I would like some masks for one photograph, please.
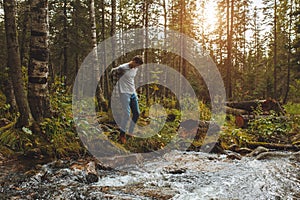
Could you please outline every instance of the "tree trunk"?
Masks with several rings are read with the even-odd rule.
[[[274,66],[274,72],[273,76],[274,80],[274,98],[276,101],[278,97],[277,94],[277,0],[275,0],[274,9],[274,55],[273,59],[274,63],[273,62]]]
[[[183,74],[183,70],[184,60],[183,55],[184,57],[184,41],[183,34],[185,34],[184,24],[185,10],[185,0],[180,0],[179,3],[180,3],[180,7],[179,26],[181,35],[180,36],[180,49],[179,72],[181,74]],[[180,78],[179,81],[179,93],[177,94],[181,95],[178,97],[181,98],[182,92],[182,83]]]
[[[16,14],[15,10],[16,2],[15,0],[4,0],[5,24],[6,35],[7,45],[8,63],[7,63],[9,70],[9,74],[12,80],[16,102],[20,113],[20,117],[18,118],[17,127],[21,127],[29,125],[29,108],[27,103],[26,98],[23,80],[22,73],[20,54],[18,41],[17,37],[16,20],[15,18]]]
[[[108,114],[110,120],[113,120],[112,110],[110,109],[111,107],[111,100],[114,84],[112,84],[110,78],[109,73],[105,73],[105,81],[103,82],[104,90],[106,90],[106,96],[108,100],[108,104],[107,109],[109,111]],[[111,0],[111,23],[110,36],[112,37],[115,35],[116,31],[116,0]],[[105,39],[105,26],[106,28],[105,19],[105,4],[104,0],[102,0],[101,3],[101,16],[102,32],[101,30],[102,41],[106,40]],[[106,48],[104,44],[104,48],[102,51],[104,52],[103,56],[102,60],[103,59],[104,66],[106,66]],[[111,41],[112,49],[112,56],[115,57],[115,41],[113,40]],[[112,67],[113,69],[116,65],[116,63],[114,59],[112,63]]]
[[[116,31],[116,16],[117,18],[116,13],[116,0],[111,0],[111,25],[110,36],[113,37],[115,35]],[[115,56],[115,45],[116,45],[114,40],[112,40],[112,55],[114,59]],[[112,68],[116,67],[115,61],[113,58]],[[103,20],[105,20],[104,18]],[[105,23],[104,24],[105,26]]]
[[[110,36],[112,37],[115,35],[116,31],[116,0],[111,0],[111,23]],[[106,89],[107,96],[109,99],[112,95],[113,87],[113,85],[111,85],[110,78],[108,73],[107,72],[105,77],[106,79],[106,83],[103,85],[106,85]],[[102,41],[106,40],[105,39],[105,7],[104,0],[103,0],[101,5],[102,9]],[[112,40],[112,56],[115,57],[115,40]],[[103,51],[105,52],[104,55],[104,63],[106,66],[106,57],[105,59],[106,52],[105,45]],[[116,67],[116,63],[114,59],[112,63],[112,68]],[[110,106],[110,100],[109,102],[109,108]]]
[[[144,0],[144,16],[143,14],[144,21],[145,35],[144,39],[145,37],[144,43],[145,41],[145,47],[147,47],[149,43],[149,35],[148,31],[149,25],[149,4],[148,0]],[[150,103],[150,87],[148,83],[145,87],[146,87],[146,100],[148,106]],[[146,48],[144,50],[144,63],[148,63],[148,58],[149,50],[150,49]],[[143,78],[144,76],[147,80],[147,82],[148,82],[150,78],[148,73],[147,72],[143,74]]]
[[[30,10],[29,1],[26,1],[25,3],[26,7],[23,20],[21,38],[20,43],[20,52],[21,62],[22,66],[24,66],[28,67],[29,57],[30,36]]]
[[[255,111],[258,107],[258,106],[262,104],[265,100],[256,100],[252,101],[248,101],[234,102],[226,102],[226,106],[237,109],[246,110],[247,112],[251,112]]]
[[[94,73],[91,75],[95,77],[91,77],[99,83],[100,83],[100,71],[98,59],[97,46],[97,37],[96,24],[95,9],[95,5],[94,0],[90,0],[90,11],[91,31],[92,46],[93,56],[93,60],[91,64],[93,65],[93,72]],[[98,84],[96,91],[96,96],[98,104],[98,108],[96,109],[100,110],[107,111],[108,109],[107,101],[105,99],[100,84]]]
[[[230,0],[227,0],[227,54],[226,65],[227,69],[226,74],[227,81],[226,82],[227,94],[227,98],[231,99],[232,97],[232,78],[231,74],[232,66],[232,45],[233,31],[233,27],[234,9],[234,0],[231,0],[231,4],[230,5]]]
[[[64,22],[63,35],[64,41],[63,52],[64,58],[63,71],[60,73],[63,75],[62,80],[64,84],[65,88],[67,86],[67,82],[68,76],[67,78],[68,72],[68,42],[69,44],[68,37],[68,32],[67,11],[67,4],[68,4],[67,0],[64,0],[64,10],[63,8],[64,14]]]
[[[167,38],[167,34],[168,18],[167,4],[166,0],[163,0],[162,5],[163,12],[164,24],[164,38]],[[165,86],[164,88],[163,86],[163,95],[161,96],[161,100],[165,101],[168,97],[168,91]],[[168,64],[167,57],[167,52],[163,51],[162,51],[162,58],[161,62],[164,64]],[[168,75],[167,71],[164,71],[164,80],[163,80],[166,86],[168,79]],[[164,40],[164,49],[166,49],[167,42],[168,41]]]
[[[290,84],[291,68],[291,62],[292,48],[292,38],[291,40],[292,34],[292,25],[293,19],[291,15],[291,14],[289,16],[289,17],[288,40],[288,58],[287,75],[286,86],[286,90],[283,102],[283,104],[286,104],[287,102],[290,88]],[[293,0],[291,0],[290,5],[290,13],[291,13],[293,13]]]
[[[28,99],[33,118],[38,122],[42,121],[46,117],[50,117],[50,105],[48,85],[48,75],[49,69],[48,65],[49,59],[48,38],[49,32],[48,9],[48,0],[30,0],[31,12],[31,32],[30,55],[30,61],[28,71]]]
[[[79,17],[79,8],[80,0],[76,0],[75,2],[74,11],[75,18],[74,21],[74,25],[76,28],[76,32],[79,33],[79,26],[80,22]],[[75,74],[78,74],[79,68],[80,67],[79,60],[79,54],[76,50],[75,57]],[[75,34],[75,46],[80,46],[79,35],[77,34]],[[77,86],[76,89],[76,94],[79,94],[79,90],[82,89]],[[82,75],[81,75],[77,78],[80,78],[80,81],[82,81]],[[77,98],[77,95],[74,97]]]

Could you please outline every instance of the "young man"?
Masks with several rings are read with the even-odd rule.
[[[112,68],[112,72],[116,72],[121,78],[119,80],[119,84],[120,100],[122,108],[122,118],[120,126],[121,131],[120,134],[120,142],[124,144],[126,143],[126,137],[127,125],[130,118],[130,114],[132,111],[132,121],[130,124],[128,132],[129,134],[133,133],[134,127],[139,117],[140,113],[138,102],[137,94],[136,93],[134,79],[137,73],[138,67],[139,66],[143,64],[143,61],[141,56],[136,56],[128,63],[123,64],[113,69]]]

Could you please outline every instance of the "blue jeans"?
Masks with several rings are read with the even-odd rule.
[[[130,114],[132,111],[132,119],[130,123],[129,129],[129,133],[133,133],[134,128],[137,121],[139,117],[140,113],[138,102],[138,98],[137,98],[136,94],[132,94],[122,93],[120,95],[120,99],[123,111],[123,115],[120,126],[121,130],[121,134],[125,134],[127,129],[127,125],[130,118]]]

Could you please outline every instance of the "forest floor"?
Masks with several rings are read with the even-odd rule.
[[[155,119],[149,117],[149,111],[145,110],[141,115],[137,124],[144,129],[135,137],[129,137],[126,144],[121,144],[119,140],[119,129],[115,122],[110,120],[107,113],[100,113],[95,117],[85,116],[83,120],[75,126],[71,111],[69,104],[63,104],[69,106],[51,118],[47,118],[40,124],[33,124],[29,127],[24,127],[21,129],[14,129],[14,123],[6,118],[0,119],[0,160],[13,158],[48,159],[89,157],[97,150],[108,152],[116,150],[125,153],[146,153],[158,151],[169,148],[168,144],[173,143],[172,149],[200,152],[200,151],[223,154],[230,151],[245,155],[260,146],[271,150],[290,151],[299,151],[300,147],[300,109],[298,104],[290,104],[285,107],[286,113],[285,117],[279,117],[275,114],[271,114],[263,117],[258,117],[250,121],[246,128],[239,128],[236,124],[236,119],[234,115],[227,115],[225,123],[220,127],[217,122],[210,121],[205,119],[209,119],[209,114],[205,114],[204,120],[190,120],[182,121],[180,117],[180,112],[175,109],[168,109],[166,119],[157,118]],[[103,145],[107,143],[113,144],[111,149],[99,149],[99,147],[108,147]],[[201,104],[201,111],[209,110]],[[160,120],[166,120],[162,127]],[[94,128],[89,127],[94,122]],[[160,115],[159,111],[156,112]]]

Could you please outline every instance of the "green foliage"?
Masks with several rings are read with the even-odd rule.
[[[285,105],[284,108],[288,114],[293,115],[300,115],[300,103],[296,104],[294,103],[289,103]]]
[[[20,151],[25,151],[33,146],[33,143],[31,139],[31,133],[26,130],[27,129],[17,130],[12,128],[10,129],[9,129],[0,134],[0,144],[9,148],[12,150],[19,152]]]
[[[241,147],[242,146],[246,146],[244,145],[250,141],[252,141],[256,138],[255,137],[247,132],[247,130],[239,128],[236,127],[235,122],[235,117],[231,115],[229,115],[228,117],[227,115],[227,120],[224,125],[220,133],[220,138],[222,145],[225,149],[229,147],[230,145],[235,144]]]
[[[294,137],[298,134],[300,129],[299,126],[300,121],[300,117],[294,116],[277,116],[274,112],[270,115],[266,116],[257,115],[256,119],[250,121],[247,129],[236,128],[234,116],[227,116],[227,120],[222,129],[220,135],[220,139],[224,148],[227,148],[233,144],[235,144],[241,147],[248,147],[248,144],[255,142],[280,143],[286,144],[290,144],[295,141]],[[255,112],[260,113],[259,109]]]
[[[289,116],[278,116],[278,114],[273,111],[271,111],[269,115],[263,115],[263,111],[261,106],[260,106],[254,111],[255,119],[249,121],[248,125],[247,132],[255,137],[254,141],[273,142],[281,143],[282,142],[287,141],[288,135],[293,129],[293,123],[294,125],[293,119]]]
[[[7,116],[10,116],[9,111],[9,110],[11,106],[8,104],[3,104],[1,105],[0,106],[0,116],[3,117],[10,118]]]
[[[79,155],[83,150],[79,137],[77,136],[75,128],[73,124],[73,121],[69,120],[68,119],[67,121],[65,116],[61,116],[63,117],[53,118],[47,118],[40,124],[42,129],[42,133],[44,137],[45,137],[49,144],[45,144],[47,145],[51,145],[55,153],[55,156],[59,157],[63,157],[73,155]]]
[[[64,132],[56,134],[53,135],[51,142],[52,143],[55,150],[57,156],[60,157],[64,157],[72,155],[78,156],[83,152],[83,148],[81,144],[79,139],[74,132],[70,132],[66,131],[68,132]]]
[[[51,157],[57,157],[78,156],[85,151],[77,134],[75,128],[72,115],[72,110],[71,97],[64,88],[64,85],[57,80],[53,86],[52,86],[50,98],[53,111],[53,116],[50,118],[46,118],[38,125],[32,124],[31,128],[24,127],[20,130],[16,129],[11,126],[0,134],[0,144],[16,152],[22,152],[25,154],[30,151],[34,149],[39,149],[42,154]]]
[[[290,101],[300,103],[300,79],[295,79],[292,84],[291,83],[289,97]]]
[[[252,134],[258,136],[258,140],[269,141],[273,138],[280,137],[281,135],[285,135],[289,133],[292,129],[292,122],[289,118],[276,116],[276,114],[272,114],[272,115],[260,117],[256,119],[249,122],[249,126],[248,131]]]
[[[4,118],[9,118],[10,115],[9,110],[11,106],[10,105],[6,103],[6,98],[4,94],[0,91],[0,117],[2,118],[6,117]],[[0,76],[1,78],[1,74],[0,72]]]
[[[178,129],[181,122],[186,120],[190,117],[192,119],[207,120],[211,120],[211,113],[209,107],[201,101],[197,102],[191,102],[193,99],[187,97],[183,99],[182,105],[180,109],[176,109],[177,102],[170,99],[165,99],[162,101],[158,101],[157,104],[159,104],[164,108],[155,108],[147,106],[146,99],[142,94],[139,100],[140,107],[142,114],[138,121],[138,125],[142,126],[142,130],[137,129],[138,134],[142,137],[136,137],[129,139],[125,146],[126,149],[132,152],[147,152],[154,151],[165,148],[170,142],[174,142],[176,141],[178,145],[183,144],[187,142],[193,142],[191,141],[184,141],[184,139],[179,139],[183,141],[179,141],[178,133]],[[162,126],[159,130],[155,130],[152,126],[158,124]],[[166,119],[159,118],[164,115],[167,117],[163,126],[161,121]],[[110,138],[116,142],[118,139],[118,135],[115,136]],[[170,116],[174,116],[173,120],[170,120]],[[151,101],[150,104],[153,105],[156,103]],[[187,119],[182,119],[183,114]],[[191,113],[190,114],[190,110],[196,111]],[[195,116],[196,113],[199,116]],[[175,106],[170,106],[172,104]]]
[[[40,123],[43,135],[53,148],[56,156],[60,157],[67,156],[75,154],[79,155],[83,150],[79,137],[77,135],[73,119],[72,112],[72,97],[67,92],[63,83],[56,81],[53,85],[51,91],[51,97],[50,99],[51,103],[51,107],[53,111],[54,115],[50,118],[45,118],[43,122]]]
[[[211,111],[209,107],[204,103],[201,101],[199,101],[199,106],[200,116],[200,120],[204,120],[208,121],[211,120]]]
[[[285,105],[284,108],[290,118],[292,126],[292,131],[290,132],[299,133],[300,131],[300,104],[298,103],[289,103]]]
[[[251,128],[250,129],[251,132],[257,132],[258,130],[259,134],[261,134],[267,136],[269,136],[273,134],[284,134],[290,131],[291,127],[291,126],[290,122],[286,120],[282,121],[283,120],[277,117],[262,117],[264,118],[257,119],[251,122],[250,125]]]
[[[144,135],[142,136],[147,138],[140,138],[138,137],[129,139],[129,140],[124,147],[132,152],[137,152],[141,153],[154,151],[162,149],[166,146],[172,141],[177,140],[177,134],[179,123],[178,119],[174,121],[172,122],[166,122],[162,129],[160,131],[156,132],[151,132],[151,128],[147,131],[145,131],[147,135],[148,136]]]
[[[74,130],[73,129],[72,106],[71,101],[71,96],[67,93],[63,83],[56,81],[53,85],[51,91],[50,100],[52,109],[54,114],[51,118],[45,118],[43,122],[39,124],[41,125],[41,127],[44,131],[47,136],[50,137],[53,135],[66,131],[70,130]]]

